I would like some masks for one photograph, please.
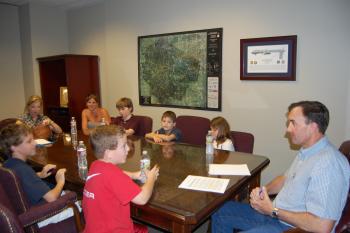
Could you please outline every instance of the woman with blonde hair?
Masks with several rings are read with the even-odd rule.
[[[51,131],[52,133],[58,134],[62,133],[62,128],[58,125],[52,120],[47,116],[43,115],[42,111],[43,101],[41,97],[37,95],[33,95],[31,96],[30,96],[27,102],[24,110],[24,114],[19,117],[19,119],[29,127],[32,128],[34,136],[37,137],[42,137],[47,138],[52,137]],[[47,130],[48,128],[50,132],[48,134]]]
[[[86,104],[87,108],[82,111],[82,130],[85,135],[89,135],[90,134],[90,130],[102,124],[109,125],[111,121],[110,115],[109,114],[107,110],[101,107],[99,107],[99,103],[97,95],[91,94],[86,97]]]

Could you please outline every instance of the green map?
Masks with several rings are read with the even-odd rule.
[[[197,32],[195,33],[170,35],[164,36],[144,37],[139,40],[139,87],[141,104],[148,105],[156,105],[179,106],[195,108],[206,108],[207,94],[206,86],[207,78],[206,68],[207,62],[207,32]]]

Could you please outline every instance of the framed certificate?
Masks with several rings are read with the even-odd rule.
[[[241,39],[240,42],[240,80],[268,80],[291,81],[295,81],[296,67],[296,58],[297,38],[296,34],[291,36],[267,37],[263,38]]]

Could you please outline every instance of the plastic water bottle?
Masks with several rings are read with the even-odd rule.
[[[85,146],[83,141],[79,141],[79,143],[77,149],[77,155],[78,167],[79,177],[84,180],[86,179],[88,171],[87,155],[86,150],[86,146]]]
[[[77,137],[77,126],[76,122],[75,117],[72,117],[71,120],[70,125],[71,123],[71,142],[74,149],[78,148],[77,147],[77,142],[78,144]]]
[[[140,171],[141,169],[140,181],[143,183],[145,183],[147,179],[146,173],[146,169],[149,170],[150,168],[150,158],[147,151],[145,150],[143,151],[142,152],[142,157],[140,163]]]
[[[213,138],[211,134],[211,131],[209,130],[207,135],[206,136],[206,154],[209,154],[210,155],[214,153],[213,140]]]
[[[105,118],[104,119],[102,116],[100,125],[103,126],[101,125],[106,125]]]

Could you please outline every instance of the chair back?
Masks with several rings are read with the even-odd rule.
[[[23,228],[22,228],[18,218],[16,215],[2,204],[0,202],[0,232],[3,233],[24,233]]]
[[[0,197],[1,195],[0,203],[5,206],[12,211],[14,215],[19,215],[24,213],[29,210],[30,206],[27,200],[20,181],[12,170],[0,166],[0,184],[1,182]],[[26,228],[26,232],[38,232],[38,229],[36,225],[31,226]],[[6,190],[5,195],[1,190]]]
[[[345,232],[349,232],[350,230],[350,193],[348,193],[348,194],[345,206],[343,210],[341,218],[337,224],[335,232],[338,233]],[[347,158],[350,163],[350,140],[347,141],[344,141],[339,148],[339,151],[343,153]]]
[[[233,140],[234,148],[235,146],[235,151],[240,152],[249,153],[253,153],[254,143],[254,136],[250,133],[247,132],[231,131],[231,139]]]
[[[137,136],[141,136],[144,137],[145,135],[146,134],[152,132],[153,123],[153,119],[152,118],[148,116],[134,115],[139,121],[140,123],[138,131],[136,134]]]
[[[138,129],[136,129],[136,131],[135,135],[139,136],[144,137],[146,133],[152,132],[153,123],[153,119],[152,118],[148,116],[134,115],[134,116],[138,121],[139,122]],[[116,121],[117,117],[111,117],[111,124],[116,124]]]
[[[178,116],[176,119],[176,127],[180,129],[182,133],[182,138],[181,142],[190,144],[195,145],[205,145],[206,143],[206,136],[210,127],[210,120],[206,118],[197,116],[193,116],[181,115],[183,116]]]
[[[40,125],[35,127],[34,127],[32,132],[35,139],[44,139],[48,140],[52,136],[52,132],[50,128],[49,127],[49,126]]]
[[[29,204],[26,198],[20,181],[17,177],[15,173],[11,170],[4,167],[0,167],[0,181],[2,186],[7,193],[12,195],[9,198],[11,205],[13,209],[17,215],[23,213],[29,209]]]
[[[340,145],[339,150],[341,152],[346,156],[349,161],[350,161],[350,140],[346,141],[345,141]]]
[[[8,119],[4,119],[0,121],[0,130],[4,127],[10,124],[16,123],[18,120],[17,118],[6,118]]]
[[[10,124],[13,124],[17,122],[19,120],[16,118],[6,118],[8,119],[4,119],[0,121],[0,130],[6,126]],[[2,153],[1,151],[0,154],[0,162],[3,163],[7,158],[8,160],[8,156],[7,155]]]

